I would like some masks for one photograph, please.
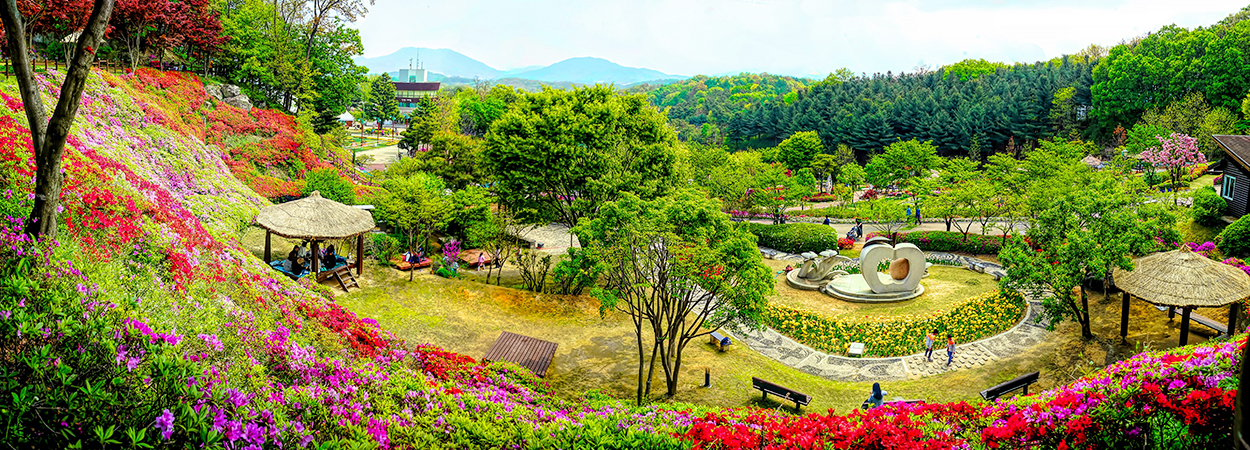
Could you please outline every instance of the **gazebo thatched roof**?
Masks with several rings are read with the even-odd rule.
[[[1102,160],[1092,155],[1087,155],[1081,162],[1087,165],[1092,167],[1096,167],[1102,164]]]
[[[1178,250],[1157,253],[1135,260],[1136,268],[1132,271],[1115,270],[1114,275],[1115,284],[1124,291],[1156,305],[1182,307],[1215,307],[1224,306],[1250,296],[1250,276],[1238,269],[1192,252],[1187,245]]]
[[[257,224],[273,233],[286,238],[314,240],[339,239],[355,236],[372,230],[376,225],[370,212],[330,200],[322,197],[318,191],[314,191],[307,197],[293,201],[268,207],[260,211],[256,218]]]

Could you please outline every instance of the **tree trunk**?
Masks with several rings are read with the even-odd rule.
[[[644,386],[645,381],[643,377],[644,369],[643,362],[645,358],[645,354],[642,341],[642,333],[641,322],[638,322],[639,319],[635,318],[636,338],[638,353],[638,382],[636,396],[636,403],[639,407],[643,405]]]
[[[48,119],[40,95],[40,90],[35,81],[26,39],[24,24],[15,0],[3,0],[0,4],[0,20],[9,32],[6,44],[11,57],[30,128],[36,168],[35,201],[25,232],[33,236],[42,235],[49,238],[55,237],[57,229],[57,215],[64,176],[61,170],[61,160],[64,148],[94,58],[113,8],[113,0],[95,0],[87,25],[77,42],[72,63],[67,70],[53,115]]]
[[[1089,310],[1087,293],[1083,286],[1079,284],[1077,285],[1081,287],[1081,311],[1078,312],[1078,318],[1082,328],[1082,336],[1087,339],[1090,339],[1094,337],[1091,330]]]
[[[660,344],[657,338],[653,346],[650,362],[647,366],[648,370],[647,371],[645,396],[649,397],[651,393],[651,382],[654,376],[655,361],[658,353],[660,353]],[[640,365],[640,371],[643,369]]]

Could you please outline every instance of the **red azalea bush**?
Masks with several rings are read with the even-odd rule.
[[[149,120],[175,129],[181,134],[198,137],[226,151],[227,163],[235,176],[266,198],[277,199],[300,195],[295,185],[308,171],[329,167],[340,167],[350,179],[360,183],[364,179],[350,167],[350,161],[336,154],[327,156],[331,161],[326,161],[313,152],[308,143],[303,141],[294,117],[279,111],[256,108],[246,111],[220,101],[210,102],[201,80],[193,74],[166,72],[143,68],[120,84],[125,86],[138,98]]]
[[[838,245],[840,250],[844,250],[853,248],[855,244],[855,240],[848,238],[838,238]]]
[[[823,414],[813,413],[797,417],[755,410],[714,415],[710,414],[695,421],[687,432],[680,435],[682,439],[691,442],[696,450],[815,449],[945,449],[964,448],[967,440],[962,436],[977,414],[977,409],[963,402],[946,404],[911,404],[889,405],[864,411],[857,410],[845,415],[837,415],[831,410]]]

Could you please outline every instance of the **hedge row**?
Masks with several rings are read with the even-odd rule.
[[[985,235],[970,233],[966,236],[959,232],[933,231],[919,231],[908,233],[899,233],[898,243],[912,243],[922,250],[927,251],[952,252],[960,252],[974,254],[988,254],[997,255],[1001,249],[1003,241],[1002,235]],[[868,238],[874,237],[878,233],[869,233]]]
[[[758,245],[790,253],[815,252],[839,248],[838,233],[833,227],[817,224],[795,223],[780,225],[771,225],[752,223],[748,223],[748,231],[758,237]]]

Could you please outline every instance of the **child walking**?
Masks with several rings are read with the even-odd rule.
[[[925,349],[926,347],[925,355],[926,359],[930,362],[932,361],[932,355],[934,347],[937,337],[937,330],[933,330],[932,332],[927,334],[925,340]]]
[[[948,361],[946,365],[949,366],[953,360],[953,356],[955,351],[955,342],[952,335],[948,334],[947,350],[948,356]]]

